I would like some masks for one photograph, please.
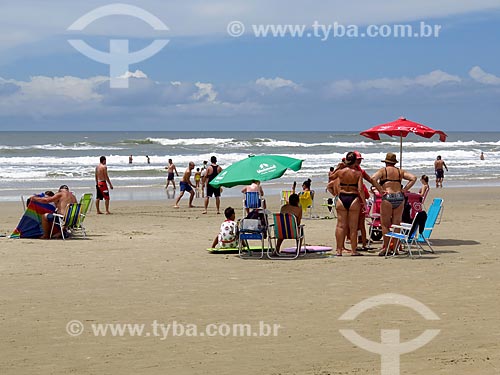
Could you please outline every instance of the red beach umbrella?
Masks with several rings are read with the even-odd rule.
[[[443,131],[433,129],[427,126],[408,120],[402,116],[398,120],[384,124],[378,125],[362,132],[359,134],[374,140],[380,140],[380,134],[385,134],[392,137],[396,136],[400,136],[400,166],[402,166],[402,138],[407,136],[409,133],[413,133],[425,138],[430,138],[436,134],[439,134],[439,140],[443,142],[446,140],[447,136]]]

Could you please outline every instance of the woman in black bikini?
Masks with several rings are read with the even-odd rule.
[[[373,180],[378,181],[386,193],[382,196],[381,211],[380,209],[382,232],[384,235],[388,232],[391,225],[394,224],[398,225],[401,223],[404,206],[404,194],[416,183],[416,176],[394,166],[398,161],[395,154],[387,152],[385,160],[382,160],[387,166],[378,170],[372,177]],[[389,240],[385,235],[383,238],[383,246],[378,255],[385,255],[386,250]],[[402,187],[402,179],[409,181],[406,186]]]
[[[336,238],[336,250],[337,256],[341,256],[344,249],[344,242],[345,234],[349,228],[351,248],[351,256],[361,256],[362,254],[356,251],[357,245],[357,234],[359,213],[364,203],[365,199],[363,190],[362,173],[355,168],[356,156],[353,152],[349,152],[346,156],[345,161],[346,167],[338,170],[331,176],[331,180],[327,186],[328,191],[333,194],[335,189],[335,180],[338,178],[340,182],[338,198],[336,204],[336,208],[338,217],[336,230],[335,234]]]

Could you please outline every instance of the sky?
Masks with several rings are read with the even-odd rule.
[[[418,0],[360,0],[348,2],[344,0],[217,0],[176,1],[154,0],[128,1],[120,4],[99,0],[76,1],[72,0],[0,0],[0,130],[166,130],[272,130],[360,131],[402,116],[443,131],[498,131],[500,123],[500,2],[496,0]],[[98,62],[73,47],[68,40],[79,40],[107,55],[115,40],[127,40],[129,53],[143,50],[156,40],[169,41],[157,54],[128,65],[116,65],[116,72],[111,73],[109,62]],[[272,29],[293,24],[302,35],[271,35]],[[396,36],[396,25],[412,29],[412,37]],[[94,19],[84,16],[97,9]],[[369,29],[372,34],[379,30],[383,35],[367,36]],[[255,34],[268,28],[268,36]],[[115,61],[127,58],[114,54]]]

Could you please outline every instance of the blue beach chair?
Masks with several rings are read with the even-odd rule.
[[[430,248],[432,253],[434,252],[430,244],[429,239],[431,235],[435,225],[440,223],[444,208],[444,202],[442,198],[434,198],[433,202],[429,208],[426,221],[424,230],[422,234],[418,237],[418,242],[422,243],[426,243]]]

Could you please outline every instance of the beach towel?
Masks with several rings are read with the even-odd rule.
[[[300,205],[302,206],[302,209],[304,213],[306,212],[308,207],[311,206],[312,206],[313,202],[312,196],[310,191],[303,191],[299,196]]]
[[[38,238],[43,235],[42,222],[42,215],[48,213],[52,213],[55,211],[55,207],[53,205],[30,201],[25,212],[16,228],[9,237],[12,238]],[[44,196],[43,194],[38,196]]]

